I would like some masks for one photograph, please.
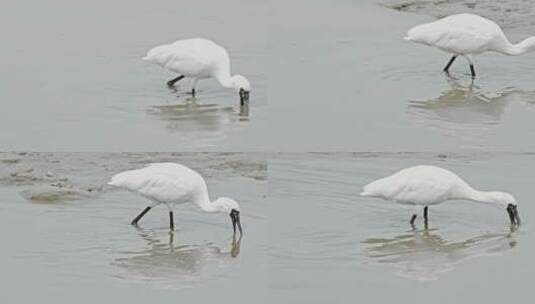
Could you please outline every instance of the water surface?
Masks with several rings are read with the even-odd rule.
[[[0,16],[0,31],[4,47],[0,51],[0,100],[3,109],[0,114],[0,150],[64,151],[189,151],[222,150],[241,151],[254,149],[261,150],[265,132],[267,99],[265,66],[266,62],[267,5],[262,1],[233,0],[229,1],[194,1],[189,3],[167,0],[147,1],[93,1],[82,4],[64,0],[49,0],[31,4],[13,1],[4,4]],[[148,50],[154,46],[192,37],[204,37],[215,41],[227,48],[231,58],[233,73],[246,75],[253,87],[248,113],[240,108],[238,94],[232,90],[224,89],[214,80],[201,80],[197,87],[198,94],[194,100],[186,93],[191,90],[191,81],[187,79],[178,82],[175,89],[169,89],[165,83],[176,75],[141,60]]]
[[[133,303],[191,301],[217,301],[223,298],[238,298],[237,303],[249,303],[266,292],[267,284],[266,252],[267,248],[266,216],[267,170],[265,157],[259,154],[244,154],[98,153],[0,153],[0,227],[3,243],[0,259],[1,274],[0,283],[5,287],[3,297],[24,302],[32,302],[53,299],[57,303],[70,303],[74,301],[84,303],[127,301]],[[183,205],[175,207],[175,232],[170,235],[167,208],[156,208],[146,215],[137,228],[128,224],[149,202],[135,194],[110,188],[105,184],[114,173],[161,161],[181,162],[199,171],[206,179],[212,199],[221,196],[232,197],[241,204],[244,238],[233,239],[230,218],[224,214],[203,214],[194,206]],[[29,286],[33,289],[31,293],[23,293]]]
[[[302,152],[319,151],[532,151],[535,143],[524,139],[534,132],[533,119],[535,98],[534,75],[535,54],[512,57],[496,54],[485,54],[477,57],[476,66],[479,78],[471,85],[468,65],[460,59],[452,67],[453,82],[440,72],[450,56],[436,49],[406,42],[402,38],[410,27],[448,14],[466,11],[492,18],[502,25],[510,40],[515,42],[535,33],[532,6],[529,1],[476,1],[363,0],[227,1],[197,1],[185,3],[163,0],[149,2],[99,1],[81,5],[62,0],[49,0],[34,4],[30,11],[23,2],[9,2],[0,13],[0,29],[5,47],[0,50],[0,100],[3,106],[0,116],[0,141],[4,150],[63,151],[270,151]],[[172,75],[139,59],[154,45],[196,35],[211,38],[229,48],[233,70],[248,77],[254,87],[249,108],[240,108],[235,92],[223,89],[214,81],[201,81],[196,101],[185,93],[190,89],[188,81],[180,81],[175,91],[164,84]]]
[[[269,162],[270,197],[270,240],[269,265],[276,278],[269,281],[270,288],[277,299],[293,303],[325,302],[337,297],[349,299],[372,299],[378,302],[393,302],[400,297],[409,298],[415,303],[428,303],[430,298],[437,303],[450,303],[460,297],[465,301],[482,301],[486,303],[495,303],[528,297],[531,289],[529,278],[534,272],[528,265],[535,251],[531,220],[534,209],[531,203],[531,195],[534,155],[522,154],[346,153],[322,154],[281,154]],[[506,211],[501,208],[463,201],[452,201],[429,209],[429,229],[425,230],[421,214],[416,223],[416,229],[411,229],[409,222],[413,209],[376,199],[358,197],[363,185],[405,167],[422,163],[438,165],[454,171],[474,186],[483,189],[503,190],[513,193],[518,201],[524,225],[512,232]]]
[[[285,131],[278,132],[273,149],[293,152],[314,151],[496,151],[530,151],[535,147],[533,142],[524,139],[535,131],[532,121],[534,112],[535,90],[533,83],[535,54],[513,57],[496,54],[486,54],[476,57],[476,68],[479,76],[471,86],[468,63],[459,59],[452,67],[452,75],[458,80],[452,81],[440,72],[451,56],[438,50],[407,42],[402,39],[409,28],[420,23],[429,22],[441,16],[462,11],[472,12],[495,19],[504,29],[511,41],[518,41],[535,33],[531,3],[524,1],[503,2],[494,0],[482,1],[352,1],[294,1],[281,5],[285,9],[275,10],[273,30],[276,34],[276,43],[271,44],[271,56],[278,59],[270,67],[270,114],[278,119],[276,127]],[[296,13],[303,7],[307,7],[307,14],[296,18]]]

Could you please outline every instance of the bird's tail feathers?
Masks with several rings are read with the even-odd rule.
[[[366,185],[362,188],[362,193],[361,191],[360,196],[367,197],[382,197],[384,193],[383,191],[384,187],[383,187],[385,178],[384,180],[384,178],[372,182]]]
[[[372,193],[367,191],[364,189],[360,194],[360,196],[367,197],[374,195]]]
[[[107,184],[112,186],[121,187],[128,187],[129,185],[132,181],[135,176],[133,173],[134,169],[129,171],[121,172],[122,173],[115,174]]]

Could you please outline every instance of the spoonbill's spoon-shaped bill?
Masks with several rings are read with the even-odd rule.
[[[179,40],[173,43],[157,46],[148,51],[143,60],[156,64],[179,75],[175,78],[168,81],[167,85],[171,87],[178,81],[186,77],[194,79],[191,92],[195,97],[195,87],[199,79],[215,78],[224,88],[232,88],[239,94],[241,106],[249,101],[251,87],[249,82],[244,76],[238,75],[231,76],[231,67],[228,53],[225,48],[208,39],[198,38]]]
[[[428,217],[428,206],[436,205],[448,200],[469,200],[504,207],[507,212],[512,226],[520,225],[520,219],[515,198],[509,193],[497,191],[480,191],[473,188],[454,173],[450,171],[436,166],[421,165],[412,167],[406,168],[390,176],[379,179],[363,187],[362,196],[380,198],[394,201],[400,204],[412,205],[418,208],[423,207],[425,223],[427,227]],[[412,226],[417,215],[415,212],[410,221]]]
[[[210,213],[221,213],[228,214],[231,219],[235,236],[237,227],[242,236],[242,229],[240,219],[240,208],[237,202],[229,198],[221,197],[211,202],[209,197],[206,183],[202,176],[193,170],[183,165],[175,163],[153,163],[142,169],[125,171],[114,175],[108,184],[114,186],[132,191],[137,193],[153,202],[153,204],[145,208],[139,215],[135,217],[131,223],[133,225],[137,225],[138,221],[150,210],[156,206],[164,203],[169,208],[170,226],[172,231],[174,227],[173,206],[177,204],[193,203],[199,207],[202,211]]]
[[[443,70],[443,71],[449,75],[449,68],[458,56],[462,56],[466,58],[470,66],[472,77],[476,76],[474,65],[473,56],[486,52],[496,52],[508,55],[521,55],[530,52],[535,51],[535,36],[526,39],[517,44],[512,44],[507,38],[502,30],[495,22],[480,16],[472,14],[457,14],[442,18],[436,21],[419,25],[412,28],[408,31],[404,39],[410,41],[438,48],[453,55]]]

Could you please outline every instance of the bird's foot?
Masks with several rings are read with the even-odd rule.
[[[451,75],[449,71],[445,70],[443,72],[450,80],[454,80],[455,81],[459,80],[459,79]]]
[[[417,217],[417,215],[415,214],[413,214],[410,221],[411,226],[415,227],[414,226],[414,223]]]

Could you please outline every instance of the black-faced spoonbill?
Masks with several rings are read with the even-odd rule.
[[[423,214],[426,227],[428,222],[428,206],[436,205],[448,200],[469,200],[501,206],[506,208],[512,226],[520,225],[520,219],[515,198],[510,194],[505,192],[491,191],[479,191],[474,189],[454,173],[439,167],[422,165],[406,168],[392,175],[375,181],[365,186],[361,194],[363,196],[380,198],[388,200],[392,200],[398,203],[418,207],[423,207]],[[418,214],[414,213],[409,223],[413,225]]]
[[[192,203],[196,204],[202,211],[212,213],[224,213],[229,215],[231,219],[235,236],[237,225],[241,237],[242,233],[242,229],[240,221],[240,209],[237,202],[229,198],[219,198],[212,202],[210,201],[206,184],[202,176],[191,169],[183,165],[174,163],[153,163],[142,169],[125,171],[114,175],[108,184],[114,186],[126,189],[137,193],[153,202],[153,204],[145,208],[139,215],[135,217],[131,223],[133,225],[137,225],[138,221],[151,209],[160,204],[164,204],[169,208],[170,227],[172,231],[174,228],[173,205],[177,204]]]
[[[199,38],[179,40],[173,43],[158,46],[151,49],[143,59],[147,61],[161,66],[166,69],[179,74],[179,76],[167,82],[167,85],[172,87],[176,82],[186,77],[193,79],[191,94],[195,96],[195,88],[198,80],[210,78],[215,78],[224,88],[233,88],[239,95],[241,104],[248,102],[251,88],[249,82],[244,76],[238,75],[231,76],[230,60],[227,51],[221,46],[210,40]]]
[[[410,29],[404,39],[410,41],[438,48],[453,55],[443,70],[449,75],[449,68],[458,56],[462,56],[466,58],[469,63],[472,77],[475,78],[476,74],[472,55],[477,55],[486,52],[496,52],[508,55],[521,55],[530,52],[535,51],[535,36],[526,39],[517,44],[512,44],[506,37],[502,30],[495,22],[477,15],[471,14],[456,14],[440,19],[436,21],[416,26]]]

